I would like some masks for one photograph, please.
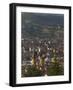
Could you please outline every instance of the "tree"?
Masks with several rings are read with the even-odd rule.
[[[24,68],[24,70],[23,73],[24,71],[23,76],[24,77],[32,77],[39,76],[43,76],[43,72],[35,67],[36,66],[28,66],[27,71],[26,73]]]
[[[54,52],[53,62],[49,65],[51,66],[48,66],[47,74],[48,76],[57,75],[63,75],[63,71],[64,71],[62,66],[60,64],[59,60],[57,58],[56,54]]]

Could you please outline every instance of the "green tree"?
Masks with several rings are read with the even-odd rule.
[[[54,62],[49,65],[51,66],[48,66],[47,74],[50,76],[55,75],[63,75],[64,71],[63,73],[64,69],[63,71],[63,67],[64,66],[60,65],[59,59],[58,61],[56,55],[54,55]]]
[[[43,75],[42,71],[38,69],[34,66],[30,66],[27,68],[27,72],[26,73],[24,69],[23,73],[23,77],[32,77],[39,76],[43,76]]]

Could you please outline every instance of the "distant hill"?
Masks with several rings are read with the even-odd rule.
[[[24,26],[24,23],[32,23],[30,22],[37,23],[43,25],[59,25],[63,26],[64,24],[64,15],[62,14],[51,14],[37,13],[26,13],[22,12],[22,23]]]
[[[42,38],[49,37],[49,38],[57,32],[58,30],[63,31],[64,23],[64,15],[62,14],[50,14],[36,13],[26,13],[22,12],[21,16],[22,14],[22,25],[21,23],[22,27],[22,35],[23,39],[25,37],[33,37],[31,38],[35,37],[39,37]]]

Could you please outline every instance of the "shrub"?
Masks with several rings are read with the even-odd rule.
[[[42,71],[38,69],[34,66],[28,66],[27,71],[26,73],[25,71],[25,67],[22,71],[22,77],[32,77],[39,76],[43,76],[43,75]]]

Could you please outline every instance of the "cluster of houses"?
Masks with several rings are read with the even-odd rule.
[[[22,66],[29,66],[27,65],[31,66],[29,65],[33,66],[31,65],[37,66],[35,67],[40,69],[40,70],[44,68],[45,70],[47,67],[48,66],[52,63],[55,63],[55,57],[56,59],[60,64],[61,65],[65,64],[64,63],[64,47],[62,39],[60,42],[60,40],[52,41],[51,39],[51,41],[47,39],[41,39],[39,40],[38,38],[34,39],[30,39],[26,38],[24,39],[22,39]]]

